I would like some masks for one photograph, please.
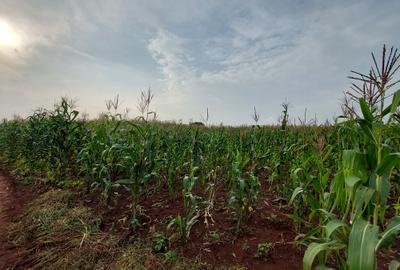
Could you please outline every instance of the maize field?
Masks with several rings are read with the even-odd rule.
[[[151,242],[151,253],[165,256],[165,261],[172,261],[181,256],[191,258],[200,255],[200,259],[215,266],[234,264],[252,269],[347,269],[352,270],[399,269],[400,195],[400,91],[396,91],[379,109],[361,96],[357,101],[358,115],[340,119],[334,125],[291,125],[285,121],[276,126],[262,126],[258,125],[238,127],[190,125],[153,121],[146,118],[125,119],[116,111],[109,110],[98,119],[88,120],[80,117],[79,111],[63,98],[54,108],[38,110],[25,119],[4,120],[0,125],[0,156],[2,165],[12,169],[17,178],[32,185],[65,190],[79,195],[87,206],[94,208],[100,217],[99,231],[113,233],[128,242],[143,238]],[[79,245],[85,245],[85,235]],[[165,268],[153,266],[155,270]]]

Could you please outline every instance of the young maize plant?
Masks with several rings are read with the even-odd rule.
[[[198,201],[200,198],[193,194],[192,195],[192,190],[195,185],[198,178],[195,174],[198,168],[191,165],[190,168],[190,174],[184,177],[183,182],[183,188],[182,192],[184,208],[185,213],[182,217],[179,213],[168,225],[166,229],[170,230],[174,229],[176,231],[171,235],[170,240],[180,239],[181,243],[185,244],[189,238],[192,227],[198,222],[198,218],[200,217],[200,213],[198,207]]]
[[[122,127],[122,122],[118,120],[118,116],[109,114],[106,114],[96,122],[90,125],[90,132],[87,136],[86,141],[78,155],[77,161],[80,166],[80,172],[85,178],[86,186],[88,192],[91,188],[98,189],[102,189],[102,193],[105,200],[108,204],[110,202],[112,193],[115,186],[115,182],[123,170],[123,166],[122,153],[125,146],[123,138],[124,136],[124,131]]]
[[[324,217],[317,230],[312,230],[306,237],[318,238],[309,245],[304,256],[304,269],[311,269],[314,261],[318,259],[320,267],[324,267],[333,254],[340,269],[359,270],[374,270],[376,265],[376,255],[378,251],[392,244],[400,230],[400,216],[396,216],[387,222],[386,211],[389,207],[388,203],[391,186],[390,182],[394,168],[400,169],[400,151],[390,144],[390,138],[385,138],[385,129],[388,129],[393,116],[400,104],[400,90],[395,93],[391,104],[378,115],[371,111],[364,100],[360,99],[360,105],[363,117],[354,119],[347,123],[363,134],[361,143],[367,147],[360,147],[363,151],[352,149],[343,151],[340,169],[333,180],[328,198],[330,202],[319,209]],[[383,122],[385,116],[389,117],[387,124]],[[296,189],[294,196],[301,193]],[[341,218],[337,218],[338,213]]]
[[[156,156],[157,142],[155,138],[155,132],[151,131],[143,131],[141,128],[137,127],[130,131],[132,142],[125,146],[122,152],[122,158],[124,161],[123,167],[127,170],[126,174],[129,178],[116,180],[115,185],[122,185],[130,191],[132,199],[132,215],[130,223],[134,228],[140,225],[137,213],[140,200],[140,196],[142,191],[142,187],[153,177],[158,177],[157,171],[161,164],[160,159]]]
[[[254,209],[260,190],[261,185],[257,177],[251,172],[244,172],[245,168],[249,161],[249,159],[245,159],[237,152],[236,157],[231,169],[231,176],[230,191],[228,195],[228,202],[229,206],[233,209],[236,215],[237,220],[236,229],[236,234],[239,233],[242,225],[250,216]]]

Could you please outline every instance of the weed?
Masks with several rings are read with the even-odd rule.
[[[260,259],[264,259],[269,257],[272,255],[273,243],[265,242],[267,243],[264,243],[258,244],[256,253],[255,253],[254,257]]]
[[[156,233],[153,238],[153,243],[152,247],[154,252],[166,252],[168,249],[168,243],[169,245],[168,238],[162,233]]]
[[[176,252],[176,251],[171,250],[165,253],[165,259],[166,263],[171,264],[177,261],[178,257],[177,253]]]

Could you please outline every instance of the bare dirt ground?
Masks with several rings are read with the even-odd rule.
[[[0,169],[0,270],[10,269],[19,259],[23,251],[8,241],[7,237],[8,227],[18,215],[27,201],[28,201],[31,196],[28,188],[24,187],[16,187],[12,177],[4,170]]]

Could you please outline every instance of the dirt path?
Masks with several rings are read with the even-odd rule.
[[[21,252],[17,247],[7,241],[7,235],[8,227],[12,221],[21,210],[24,204],[27,200],[26,194],[28,193],[27,189],[16,189],[13,179],[8,173],[0,168],[0,270],[10,269],[11,266],[15,264],[20,256]]]

